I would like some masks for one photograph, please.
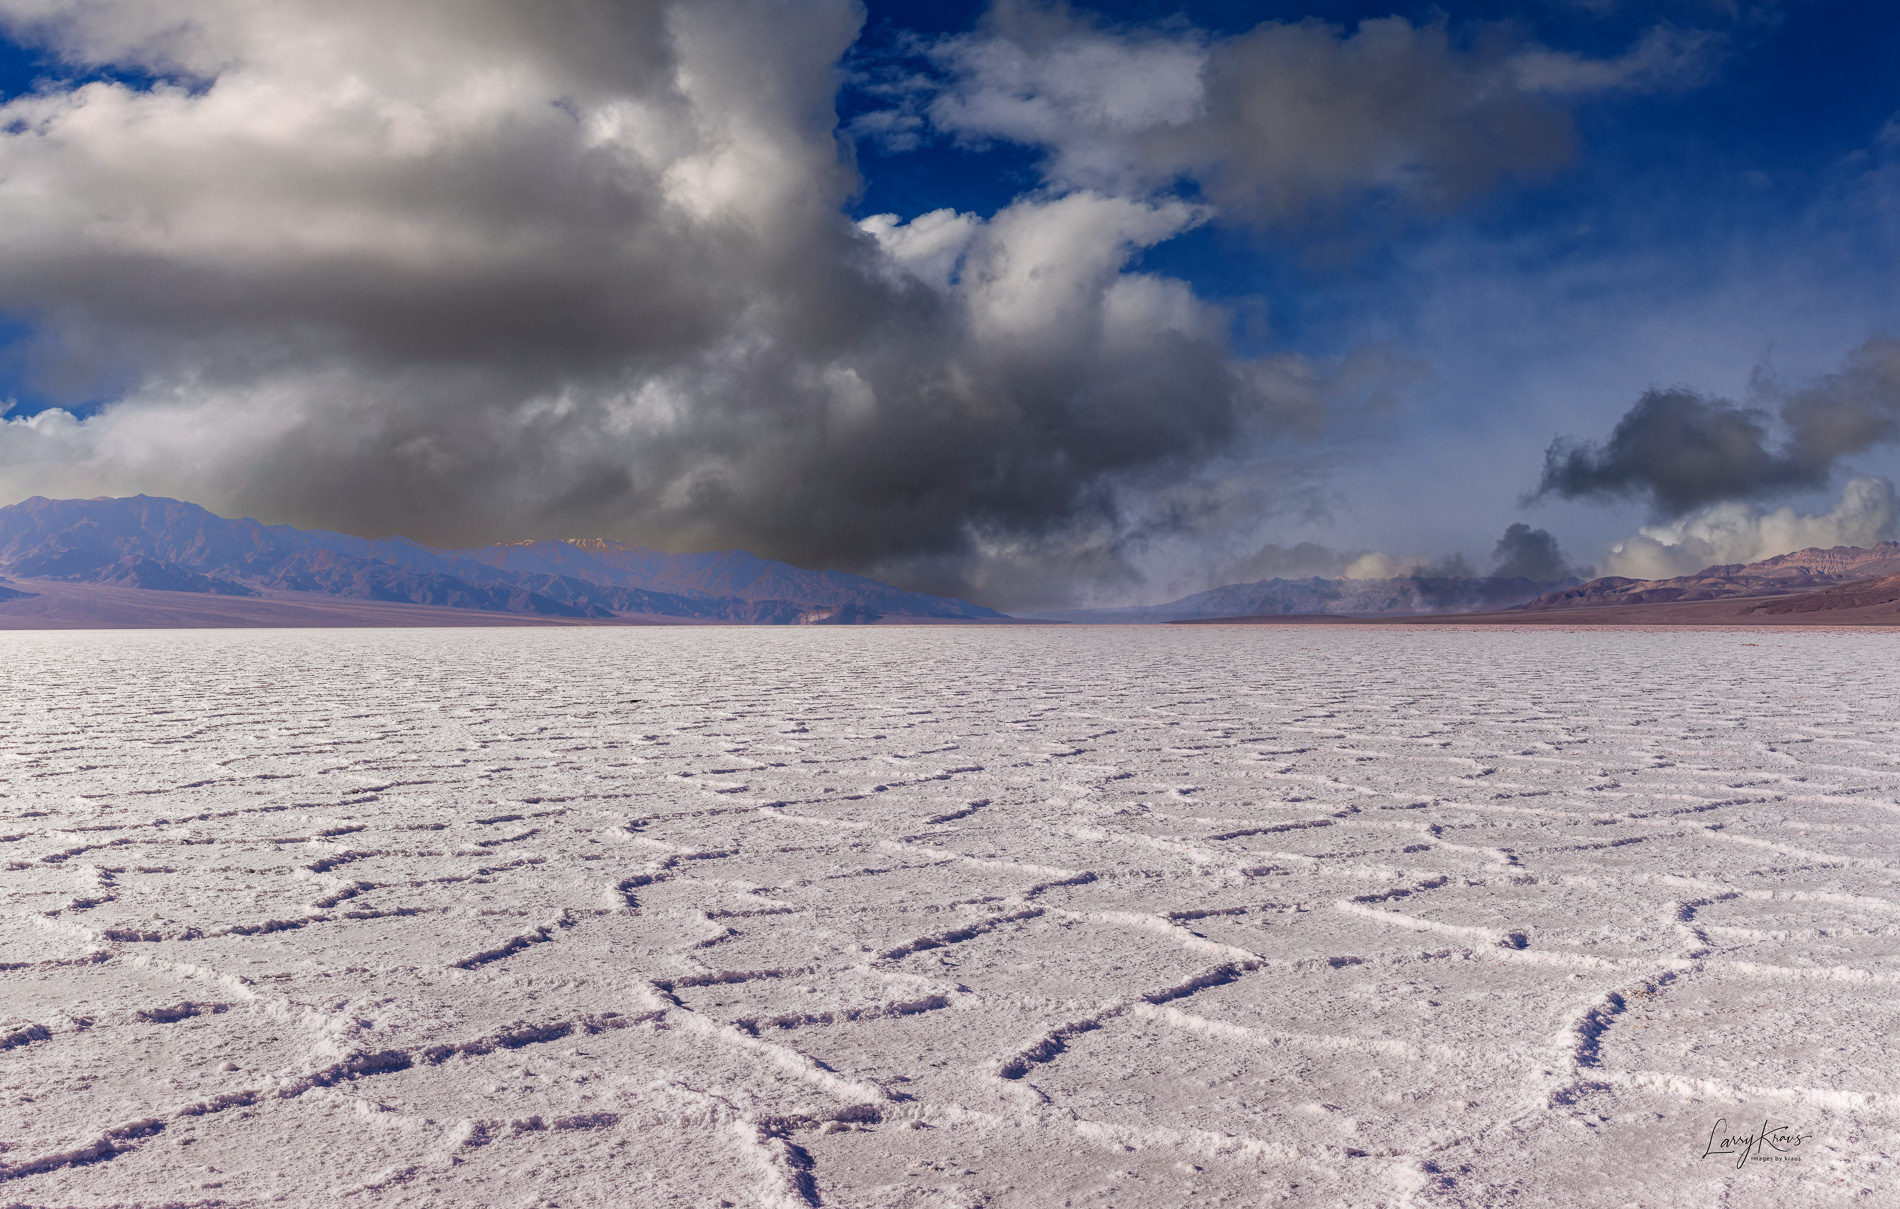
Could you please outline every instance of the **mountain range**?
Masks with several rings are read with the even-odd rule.
[[[566,622],[780,624],[863,624],[881,621],[987,623],[1015,620],[991,608],[835,571],[814,571],[743,552],[669,553],[604,539],[538,540],[439,550],[398,537],[376,539],[220,517],[194,503],[140,496],[86,500],[27,499],[0,512],[0,628],[95,625],[432,625]],[[1750,563],[1712,566],[1690,575],[1652,580],[1609,577],[1542,582],[1519,578],[1405,576],[1381,579],[1273,579],[1219,587],[1156,606],[1041,612],[1035,619],[1103,624],[1300,619],[1603,623],[1900,622],[1900,541],[1868,547],[1811,548]]]
[[[1827,549],[1809,548],[1746,564],[1713,565],[1689,575],[1662,579],[1642,580],[1605,576],[1571,588],[1548,592],[1517,607],[1527,611],[1545,611],[1576,608],[1718,600],[1734,598],[1784,596],[1900,574],[1900,542],[1887,541],[1870,548],[1839,546]]]
[[[0,509],[0,572],[13,581],[0,586],[0,606],[26,610],[27,597],[73,598],[69,585],[233,598],[215,616],[245,617],[237,597],[280,606],[332,600],[516,615],[525,618],[788,624],[860,624],[884,620],[1003,621],[1006,615],[963,600],[909,591],[853,574],[805,569],[741,552],[672,554],[600,539],[522,542],[470,549],[438,550],[401,538],[374,539],[220,517],[195,504],[138,495],[119,499],[54,500],[37,497]],[[150,598],[117,594],[135,610]]]
[[[1535,624],[1541,620],[1601,624],[1728,624],[1791,623],[1888,624],[1900,621],[1900,542],[1886,541],[1871,547],[1808,548],[1746,564],[1714,565],[1688,575],[1649,581],[1615,576],[1541,583],[1519,578],[1410,576],[1382,579],[1272,579],[1224,586],[1159,605],[1134,608],[1067,610],[1037,615],[1055,621],[1132,624],[1244,620],[1258,622],[1295,619],[1458,621],[1491,624]]]
[[[1750,563],[1710,566],[1690,575],[1650,580],[1608,576],[1560,587],[1513,606],[1489,611],[1420,613],[1382,618],[1418,624],[1456,623],[1494,625],[1701,625],[1900,625],[1900,543],[1888,541],[1869,548],[1846,546],[1804,549]],[[1176,623],[1242,622],[1265,623],[1289,620],[1286,614],[1236,613],[1175,618]],[[1354,617],[1304,617],[1297,620],[1369,621],[1382,619],[1362,614]]]

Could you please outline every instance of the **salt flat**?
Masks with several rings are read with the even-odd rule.
[[[1900,645],[1884,634],[1254,629],[810,629],[42,633],[0,637],[0,1204],[51,1205],[1503,1205],[1899,1205],[1900,1001]],[[1766,1123],[1786,1131],[1748,1156],[1704,1151]]]

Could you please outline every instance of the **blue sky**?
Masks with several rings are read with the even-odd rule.
[[[282,448],[233,452],[195,480],[144,469],[97,471],[107,429],[160,395],[185,409],[190,390],[243,392],[251,416],[348,361],[350,401],[415,381],[423,362],[363,349],[368,319],[291,301],[322,287],[244,274],[193,286],[194,319],[125,311],[106,296],[43,285],[0,291],[0,393],[16,421],[58,407],[99,426],[83,462],[105,487],[159,485],[279,519],[468,540],[570,522],[658,543],[730,541],[924,584],[1024,598],[1122,599],[1204,588],[1209,578],[1279,569],[1272,549],[1313,542],[1347,556],[1381,551],[1397,562],[1459,554],[1480,571],[1504,526],[1520,519],[1553,531],[1577,565],[1598,565],[1645,524],[1684,543],[1679,560],[1759,544],[1761,517],[1787,507],[1791,534],[1836,508],[1849,479],[1900,477],[1891,444],[1877,440],[1843,454],[1823,482],[1726,501],[1695,515],[1659,515],[1642,496],[1529,499],[1554,438],[1603,439],[1648,389],[1679,385],[1765,407],[1834,371],[1867,342],[1900,335],[1900,7],[1821,0],[1431,4],[1142,3],[1038,9],[1067,38],[1118,47],[1228,48],[1265,23],[1321,20],[1344,47],[1364,22],[1399,16],[1414,30],[1442,29],[1459,70],[1521,72],[1538,56],[1589,82],[1547,88],[1523,106],[1569,126],[1572,151],[1558,162],[1499,159],[1496,174],[1445,199],[1369,177],[1293,206],[1258,208],[1218,195],[1221,167],[1152,168],[1173,161],[1166,141],[1116,143],[1119,165],[1106,176],[1075,176],[1059,157],[1093,145],[1072,130],[1034,139],[944,118],[943,104],[981,91],[975,67],[1035,41],[979,2],[866,3],[854,39],[849,6],[803,5],[846,32],[798,78],[836,104],[837,128],[773,135],[806,151],[836,138],[858,174],[836,203],[852,221],[952,210],[999,241],[1008,215],[1057,214],[1064,197],[1114,195],[1138,207],[1201,207],[1160,234],[1132,239],[1119,281],[1175,279],[1220,314],[1229,367],[1305,365],[1323,386],[1324,430],[1248,439],[1223,412],[1172,452],[1075,468],[1073,453],[996,470],[995,445],[1067,439],[1040,421],[970,436],[982,456],[949,469],[918,464],[905,483],[810,502],[814,517],[919,510],[875,535],[810,540],[775,526],[768,502],[717,514],[679,511],[680,485],[646,491],[638,461],[562,472],[621,492],[608,504],[522,487],[539,502],[461,522],[416,482],[379,490],[377,511],[333,502],[390,473],[342,453],[289,497],[259,487]],[[170,74],[210,100],[263,70],[237,52],[195,68],[128,45],[121,28],[97,16],[75,36],[15,20],[0,47],[0,94],[20,105],[103,79],[145,96]],[[834,384],[846,367],[886,407],[889,357],[863,350],[798,372]],[[469,429],[446,402],[437,411],[373,417],[423,445]],[[1020,388],[1000,352],[916,353],[909,379],[974,356],[1005,395]],[[600,370],[587,389],[683,380],[642,352]],[[793,0],[735,0],[755,25],[800,19]],[[751,56],[769,78],[780,53],[762,37],[719,60],[722,72]],[[88,203],[119,219],[143,206],[136,183]],[[491,406],[543,415],[551,386],[542,382]],[[906,139],[875,133],[906,95],[915,102]],[[73,274],[95,270],[85,236],[64,227]],[[440,339],[470,341],[468,362],[486,365],[493,339],[451,330]],[[968,486],[972,473],[1026,477],[988,496]],[[185,0],[166,0],[183,25],[220,19]],[[730,408],[731,374],[698,404],[706,413]],[[357,403],[330,401],[316,429],[340,427]],[[275,306],[290,318],[249,336],[250,315]],[[915,446],[917,412],[880,447]],[[1062,390],[1115,393],[1116,381],[1077,378]],[[329,326],[346,335],[302,352],[305,333]],[[702,438],[721,466],[733,464],[727,436]],[[1659,46],[1654,68],[1604,74]],[[27,153],[18,116],[0,157]],[[525,360],[493,370],[484,382],[523,379]],[[279,42],[323,29],[316,9]],[[1844,535],[1892,535],[1878,516]],[[18,482],[94,481],[76,471]],[[1374,406],[1340,403],[1356,389],[1378,396]],[[1066,475],[1039,504],[1035,482]],[[1752,524],[1747,540],[1706,535]],[[858,462],[838,478],[877,480]],[[1164,389],[1138,406],[1171,408]]]
[[[1734,254],[1735,244],[1772,246],[1854,186],[1888,121],[1900,120],[1900,8],[1835,0],[1758,7],[1740,16],[1721,3],[1594,4],[1557,2],[1544,4],[1390,5],[1332,4],[1102,4],[1089,7],[1109,22],[1187,22],[1215,33],[1239,33],[1263,21],[1326,20],[1349,28],[1364,19],[1401,14],[1420,24],[1444,19],[1457,37],[1478,38],[1495,23],[1577,52],[1614,57],[1662,20],[1711,31],[1723,41],[1695,82],[1674,91],[1591,100],[1574,108],[1580,154],[1559,172],[1486,197],[1465,212],[1433,219],[1346,214],[1347,231],[1242,231],[1216,224],[1148,253],[1147,265],[1193,279],[1214,294],[1272,298],[1277,322],[1309,338],[1339,326],[1332,304],[1314,297],[1335,290],[1383,292],[1407,269],[1406,253],[1445,237],[1446,230],[1489,242],[1536,241],[1542,255],[1577,261],[1667,250],[1685,266]],[[856,149],[866,184],[857,211],[911,213],[944,205],[990,213],[1037,184],[1034,151],[1005,142],[977,148],[939,137],[916,150],[891,153],[870,142]],[[911,37],[969,32],[988,6],[978,3],[871,3],[856,55],[871,60]],[[1356,221],[1368,228],[1359,256],[1302,274],[1300,249],[1311,238],[1351,241]],[[849,86],[842,94],[844,119],[879,102]],[[1314,309],[1325,317],[1306,328]]]
[[[1795,380],[1832,370],[1843,352],[1870,336],[1900,332],[1900,195],[1876,174],[1900,161],[1900,7],[1825,0],[1769,5],[1572,3],[1539,4],[1103,4],[1090,7],[1110,22],[1186,22],[1214,32],[1237,33],[1265,20],[1319,19],[1345,26],[1396,13],[1474,40],[1495,22],[1552,47],[1612,58],[1661,22],[1710,32],[1721,40],[1693,81],[1673,90],[1590,99],[1573,107],[1578,154],[1548,176],[1499,189],[1450,214],[1394,213],[1377,198],[1320,223],[1262,230],[1215,222],[1144,253],[1143,267],[1188,278],[1205,294],[1252,306],[1256,343],[1335,355],[1369,341],[1388,342],[1428,370],[1373,453],[1346,479],[1331,520],[1297,529],[1343,545],[1401,545],[1482,553],[1489,517],[1514,507],[1512,495],[1535,484],[1540,451],[1559,432],[1600,437],[1646,386],[1680,384],[1740,396],[1762,363]],[[1036,183],[1033,151],[1006,143],[975,149],[942,139],[900,154],[862,145],[857,159],[867,181],[858,210],[910,212],[943,204],[989,212]],[[984,4],[871,4],[861,53],[873,55],[911,35],[967,32],[983,19]],[[1543,503],[1520,511],[1585,557],[1644,518],[1641,505]],[[1894,461],[1883,450],[1860,460],[1870,471],[1893,474]]]

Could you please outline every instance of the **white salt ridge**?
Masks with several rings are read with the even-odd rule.
[[[1471,632],[1246,628],[1226,630],[670,630],[7,634],[0,764],[0,1203],[27,1205],[761,1205],[776,1206],[1893,1204],[1900,1130],[1900,884],[1897,647],[1881,634]],[[1775,1124],[1807,1136],[1783,1163],[1702,1155],[1718,1126],[1737,1135]]]

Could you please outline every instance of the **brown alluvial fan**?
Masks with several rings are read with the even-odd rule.
[[[1857,581],[1822,591],[1800,594],[1790,598],[1773,600],[1753,607],[1752,612],[1767,615],[1783,615],[1876,607],[1900,602],[1900,575],[1889,575],[1877,579]]]

